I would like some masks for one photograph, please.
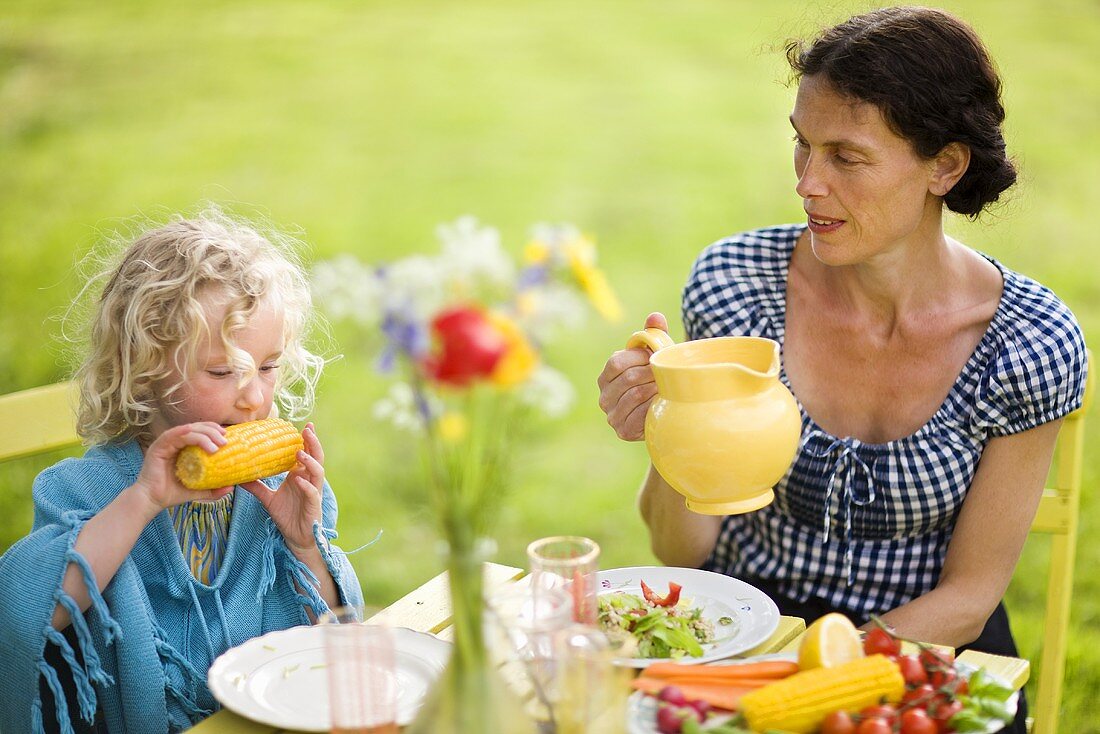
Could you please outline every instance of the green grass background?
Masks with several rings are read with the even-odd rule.
[[[468,212],[497,227],[516,254],[536,221],[572,221],[598,239],[603,265],[627,307],[625,325],[592,324],[552,346],[548,360],[574,380],[580,400],[565,420],[535,427],[516,455],[508,496],[499,507],[497,561],[523,566],[523,547],[532,538],[559,533],[587,534],[602,542],[604,567],[654,562],[633,499],[646,462],[644,447],[615,440],[596,404],[595,378],[604,360],[651,309],[677,314],[678,295],[692,259],[703,245],[732,231],[802,218],[791,169],[783,41],[871,6],[844,2],[656,0],[247,2],[111,0],[95,3],[4,0],[0,7],[0,394],[64,378],[58,318],[80,286],[71,266],[100,238],[132,215],[191,210],[204,199],[263,214],[284,228],[299,228],[317,260],[348,251],[372,262],[435,249],[434,226]],[[977,224],[952,219],[949,229],[965,241],[1053,287],[1073,307],[1094,347],[1100,342],[1100,283],[1095,258],[1100,119],[1100,5],[1091,0],[959,1],[943,3],[977,26],[1006,79],[1007,136],[1024,174],[1005,205]],[[368,414],[381,385],[348,329],[335,326],[333,351],[346,355],[328,368],[315,417],[341,503],[341,543],[351,548],[385,530],[380,542],[352,557],[370,600],[388,603],[441,570],[430,517],[413,466],[414,448]],[[1092,732],[1093,693],[1100,689],[1100,580],[1089,571],[1100,563],[1096,485],[1100,427],[1090,434],[1062,732]],[[1046,546],[1032,539],[1008,597],[1024,655],[1035,656],[1040,633]],[[0,464],[0,548],[5,548],[29,528],[31,478],[57,456]]]

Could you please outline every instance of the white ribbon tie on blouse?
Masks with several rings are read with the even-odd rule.
[[[835,486],[839,482],[843,486],[839,496],[838,511],[843,513],[844,533],[842,543],[844,555],[844,572],[848,586],[852,586],[852,538],[851,505],[865,506],[875,501],[876,493],[872,469],[856,452],[862,444],[859,440],[851,437],[837,438],[820,429],[813,429],[806,434],[803,446],[808,454],[816,458],[827,458],[833,462],[823,503],[822,521],[823,519],[823,544],[829,540],[831,522],[830,509]],[[850,480],[856,471],[862,472],[866,480],[866,488],[856,487]]]

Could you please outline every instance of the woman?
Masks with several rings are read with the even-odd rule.
[[[793,113],[795,172],[807,222],[743,233],[710,245],[697,260],[683,295],[683,318],[688,339],[743,334],[772,337],[782,345],[783,379],[801,404],[803,430],[799,450],[771,505],[746,516],[715,517],[693,514],[651,466],[638,500],[657,556],[667,564],[705,568],[737,576],[765,589],[785,612],[810,619],[838,610],[864,624],[875,613],[906,637],[1015,655],[1002,600],[1040,498],[1061,418],[1081,405],[1086,372],[1084,340],[1072,314],[1049,290],[944,235],[943,209],[975,217],[1016,181],[1004,148],[999,79],[980,40],[966,24],[942,11],[912,7],[876,10],[829,29],[808,45],[790,44],[787,56],[799,85]],[[600,404],[619,437],[640,440],[645,412],[656,391],[646,351],[626,349],[611,356],[600,377]],[[666,328],[663,316],[653,313],[645,325]]]

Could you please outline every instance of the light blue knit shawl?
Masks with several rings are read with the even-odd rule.
[[[219,707],[206,686],[206,671],[217,655],[253,636],[308,623],[307,606],[317,616],[328,608],[315,590],[315,576],[290,553],[275,525],[255,497],[238,488],[225,559],[212,585],[197,583],[184,560],[167,511],[162,513],[145,528],[131,552],[101,596],[88,563],[72,548],[82,525],[136,480],[143,458],[136,442],[92,447],[82,458],[65,460],[39,474],[33,489],[35,515],[32,533],[9,548],[0,561],[0,732],[43,732],[43,717],[57,718],[62,732],[72,732],[67,704],[57,672],[43,658],[47,639],[58,646],[75,682],[81,717],[90,722],[99,708],[112,732],[176,732],[187,728]],[[342,603],[362,603],[360,586],[345,555],[328,541],[336,536],[336,500],[326,483],[321,518],[314,534],[340,591]],[[80,567],[93,604],[81,615],[73,599],[62,591],[61,580],[70,563]],[[58,602],[70,611],[83,666],[63,635],[49,623]],[[43,678],[54,694],[56,711],[43,712],[38,686]],[[279,477],[267,482],[277,488]]]

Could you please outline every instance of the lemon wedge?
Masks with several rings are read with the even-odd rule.
[[[801,670],[823,667],[830,668],[846,663],[864,656],[860,636],[852,622],[841,613],[829,613],[814,622],[808,627],[799,649],[798,663]]]

